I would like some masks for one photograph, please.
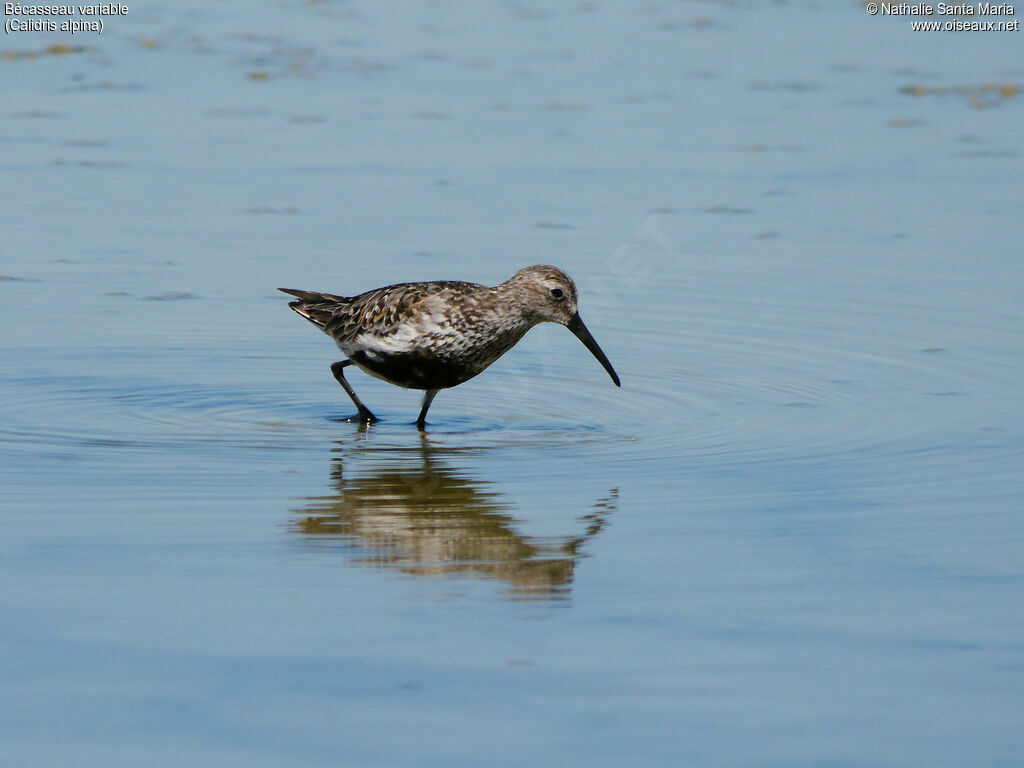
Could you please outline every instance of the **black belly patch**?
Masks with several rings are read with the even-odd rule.
[[[455,364],[434,358],[411,354],[383,355],[379,353],[372,358],[361,350],[350,355],[350,359],[360,367],[396,385],[408,388],[428,390],[453,387],[473,377],[480,371],[470,366]]]

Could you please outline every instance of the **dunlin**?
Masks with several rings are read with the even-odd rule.
[[[439,390],[454,387],[476,376],[514,346],[530,328],[544,321],[562,324],[578,337],[608,372],[616,386],[621,386],[616,372],[578,314],[576,285],[566,273],[554,266],[536,265],[522,269],[505,282],[493,287],[458,281],[414,282],[387,286],[352,297],[283,288],[278,289],[298,298],[288,306],[331,336],[347,359],[331,364],[332,373],[358,408],[358,418],[366,423],[378,420],[361,401],[344,376],[344,368],[352,364],[376,377],[402,387],[425,390],[417,426],[424,430],[426,413]]]

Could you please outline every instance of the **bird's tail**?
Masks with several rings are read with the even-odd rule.
[[[291,301],[288,306],[297,313],[319,327],[323,329],[334,315],[338,308],[348,303],[348,298],[331,294],[291,289],[279,288],[278,290],[297,297],[296,301]]]

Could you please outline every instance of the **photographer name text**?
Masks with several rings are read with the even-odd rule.
[[[1015,9],[1011,4],[1003,3],[999,4],[982,2],[953,4],[941,2],[935,5],[924,3],[901,3],[879,2],[877,6],[879,15],[916,16],[1015,16]]]

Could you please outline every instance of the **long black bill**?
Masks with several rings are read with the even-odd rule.
[[[601,364],[608,373],[616,386],[621,386],[619,378],[609,361],[577,313],[572,318],[566,326],[587,348]]]

